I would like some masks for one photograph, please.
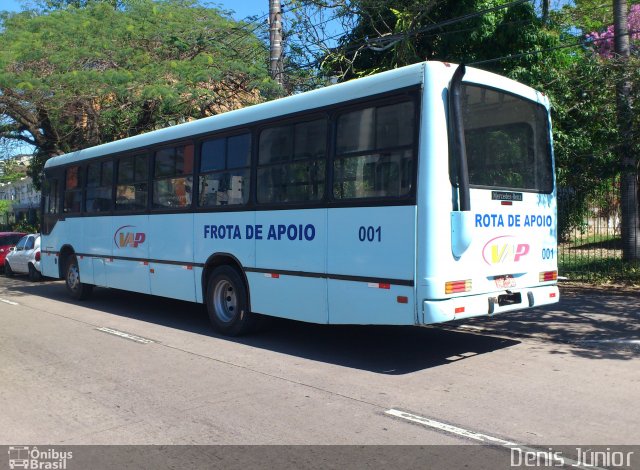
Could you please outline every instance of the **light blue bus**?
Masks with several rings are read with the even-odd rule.
[[[426,62],[59,156],[46,162],[43,196],[42,274],[65,280],[69,293],[78,300],[87,297],[95,285],[206,304],[213,327],[224,334],[237,335],[249,331],[259,314],[325,324],[423,325],[544,305],[558,301],[556,196],[548,101],[544,95],[514,81],[480,70],[438,62]]]

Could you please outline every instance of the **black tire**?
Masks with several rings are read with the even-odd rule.
[[[81,281],[78,263],[75,255],[70,255],[65,260],[65,282],[67,290],[72,297],[77,300],[83,300],[88,298],[91,294],[93,289],[93,285],[82,283]]]
[[[33,282],[37,282],[41,280],[42,276],[40,272],[36,270],[33,264],[29,263],[28,268],[28,274],[29,280]]]
[[[253,329],[256,323],[256,315],[250,312],[249,307],[247,289],[238,271],[230,266],[224,265],[215,268],[207,280],[206,301],[208,314],[212,325],[219,332],[228,336],[239,336],[247,333]]]
[[[6,277],[13,277],[14,273],[11,268],[8,261],[5,260],[4,267],[4,273]]]

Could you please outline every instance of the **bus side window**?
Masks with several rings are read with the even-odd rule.
[[[45,179],[43,186],[43,191],[44,203],[43,207],[44,211],[44,214],[57,214],[59,210],[58,182],[58,179]]]
[[[276,203],[308,202],[321,200],[324,196],[325,190],[325,172],[327,153],[326,144],[328,127],[326,118],[314,120],[264,129],[260,134],[258,160],[257,198],[259,203],[271,204]]]
[[[85,212],[103,212],[111,210],[113,171],[113,161],[107,161],[105,162],[95,162],[88,165],[87,170],[87,177],[85,203]]]
[[[82,196],[82,183],[81,179],[82,173],[80,166],[67,167],[65,174],[64,211],[66,213],[77,213],[81,212]]]
[[[199,197],[198,206],[205,207],[247,204],[249,198],[250,178],[251,134],[246,133],[239,135],[208,140],[202,143],[199,184]]]
[[[162,149],[155,153],[155,167],[153,185],[153,208],[160,209],[183,209],[191,206],[192,198],[194,146],[190,144]]]
[[[415,159],[413,142],[415,114],[413,101],[405,101],[400,103],[346,112],[338,117],[337,126],[336,154],[333,164],[334,171],[333,188],[333,196],[337,199],[381,198],[401,197],[410,194],[413,180],[413,170]]]
[[[148,159],[147,155],[141,154],[140,155],[130,156],[122,158],[118,161],[118,168],[116,178],[116,210],[123,210],[127,211],[136,210],[144,210],[147,208],[148,192]]]

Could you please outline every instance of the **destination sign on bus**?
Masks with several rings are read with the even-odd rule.
[[[252,224],[243,226],[234,224],[203,225],[203,236],[205,239],[232,240],[250,239],[261,240],[288,240],[311,241],[315,239],[316,229],[313,224],[273,224],[266,226],[259,224]]]
[[[547,227],[551,228],[553,225],[553,219],[551,215],[531,214],[485,214],[479,213],[475,215],[475,227],[483,228],[492,227]]]

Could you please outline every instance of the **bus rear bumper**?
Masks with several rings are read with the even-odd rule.
[[[549,285],[540,287],[519,289],[439,300],[426,300],[423,304],[423,324],[431,324],[485,315],[489,315],[535,307],[556,303],[559,301],[559,293],[557,285]]]

